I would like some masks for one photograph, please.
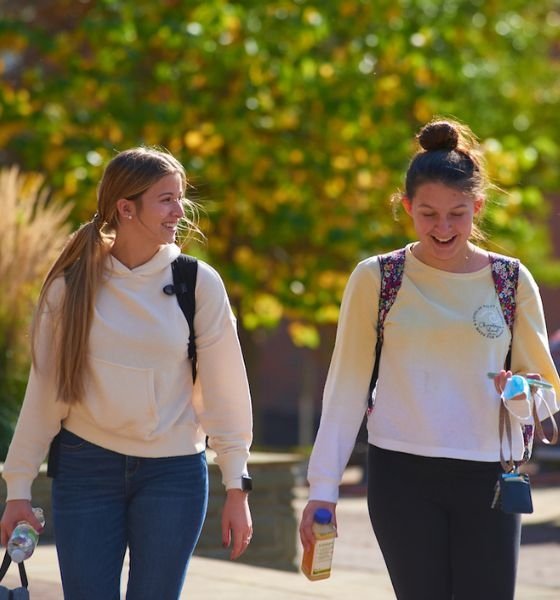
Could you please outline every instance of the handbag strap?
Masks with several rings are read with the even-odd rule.
[[[511,422],[503,401],[500,403],[499,420],[500,457],[500,462],[505,473],[508,473],[514,471],[518,465],[513,459],[513,452],[512,437]],[[505,430],[507,438],[509,450],[509,460],[505,459],[503,451],[503,444],[504,430]]]
[[[11,557],[9,555],[6,549],[2,563],[0,567],[0,581],[2,581],[5,576],[12,561]],[[28,589],[28,580],[24,564],[24,562],[20,562],[18,565],[19,574],[22,587]]]
[[[520,465],[529,460],[529,445],[532,435],[533,426],[528,425],[523,426],[525,450],[522,461],[513,461],[513,455],[511,422],[509,416],[503,402],[501,402],[500,407],[499,424],[500,446],[500,462],[505,472],[510,472]],[[548,403],[543,402],[546,407],[552,426],[552,432],[551,439],[548,439],[545,434],[539,417],[536,409],[536,405],[533,398],[532,415],[537,436],[542,443],[548,445],[553,445],[557,443],[559,438],[558,426]],[[503,455],[502,442],[505,430],[508,443],[510,457],[507,461]]]
[[[533,417],[535,425],[536,432],[538,437],[541,442],[547,445],[553,445],[558,442],[559,434],[558,427],[555,419],[550,407],[547,402],[542,402],[546,407],[548,413],[548,417],[551,421],[553,430],[552,435],[550,441],[544,433],[541,422],[538,416],[535,403],[533,401]]]

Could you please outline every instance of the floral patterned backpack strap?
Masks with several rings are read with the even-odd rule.
[[[405,263],[406,248],[402,248],[389,253],[378,256],[381,277],[380,278],[380,288],[378,308],[377,335],[374,366],[368,392],[368,415],[373,410],[373,400],[372,396],[378,379],[379,365],[381,351],[384,335],[384,322],[389,311],[395,301],[402,282]]]
[[[489,252],[492,275],[499,302],[507,325],[513,337],[513,325],[515,317],[516,301],[516,294],[519,272],[519,261],[516,259],[496,254]],[[512,359],[509,353],[506,359],[506,366],[509,368],[511,365],[507,363]],[[511,351],[511,341],[510,343],[510,353]]]

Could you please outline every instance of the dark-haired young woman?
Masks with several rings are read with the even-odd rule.
[[[548,349],[544,315],[537,285],[524,265],[520,265],[510,371],[503,370],[511,338],[493,282],[488,252],[469,241],[479,233],[474,223],[483,210],[488,183],[480,150],[470,129],[449,119],[429,122],[417,136],[421,147],[409,165],[402,202],[415,227],[417,240],[406,247],[402,285],[386,318],[377,385],[369,418],[368,505],[371,518],[398,600],[513,600],[520,533],[520,516],[491,508],[495,485],[501,473],[499,419],[501,390],[512,373],[539,375],[553,384],[553,389],[532,395],[541,419],[548,414],[545,404],[556,413],[560,381]],[[375,352],[381,274],[377,255],[362,261],[351,275],[342,302],[338,333],[324,394],[322,418],[309,465],[310,496],[299,527],[304,547],[312,543],[311,522],[317,507],[337,508],[338,486],[365,411]],[[513,459],[522,460],[524,447],[521,424],[532,422],[513,401],[506,404],[512,425]],[[493,382],[486,373],[498,372]]]
[[[119,600],[124,552],[129,549],[130,565],[126,598],[130,600],[178,600],[189,560],[199,537],[207,508],[208,478],[205,449],[207,435],[217,457],[226,494],[222,518],[222,545],[232,545],[231,558],[238,558],[247,548],[253,531],[247,496],[247,462],[252,435],[250,394],[234,318],[221,277],[213,268],[199,260],[196,288],[195,328],[198,370],[195,386],[188,351],[189,327],[176,299],[162,290],[173,281],[171,265],[181,252],[175,241],[179,229],[195,230],[193,206],[185,197],[187,182],[184,168],[174,157],[155,148],[136,147],[119,153],[108,163],[99,186],[97,214],[73,235],[50,271],[43,286],[32,333],[33,363],[22,408],[3,471],[8,493],[1,524],[1,542],[5,545],[16,524],[23,519],[41,529],[31,510],[31,486],[53,438],[58,439],[58,458],[53,465],[53,521],[65,600]]]

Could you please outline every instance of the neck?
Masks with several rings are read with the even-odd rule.
[[[159,250],[162,246],[153,246],[137,245],[125,240],[119,239],[117,236],[111,248],[111,255],[113,256],[121,263],[131,270],[140,266],[148,262]]]
[[[440,270],[455,273],[468,273],[477,271],[489,264],[488,254],[469,242],[457,255],[446,259],[445,258],[439,259],[432,255],[425,252],[421,242],[415,242],[411,248],[411,253],[419,260],[425,264]]]

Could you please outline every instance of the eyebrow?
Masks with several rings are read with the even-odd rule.
[[[168,191],[159,194],[158,197],[167,196],[175,196],[175,193],[173,192]],[[181,191],[179,195],[182,196],[183,192]]]
[[[468,203],[461,203],[451,207],[451,210],[454,210],[462,208],[468,208]],[[435,209],[435,207],[431,205],[423,203],[422,203],[417,206],[420,208],[427,208],[433,210]]]

